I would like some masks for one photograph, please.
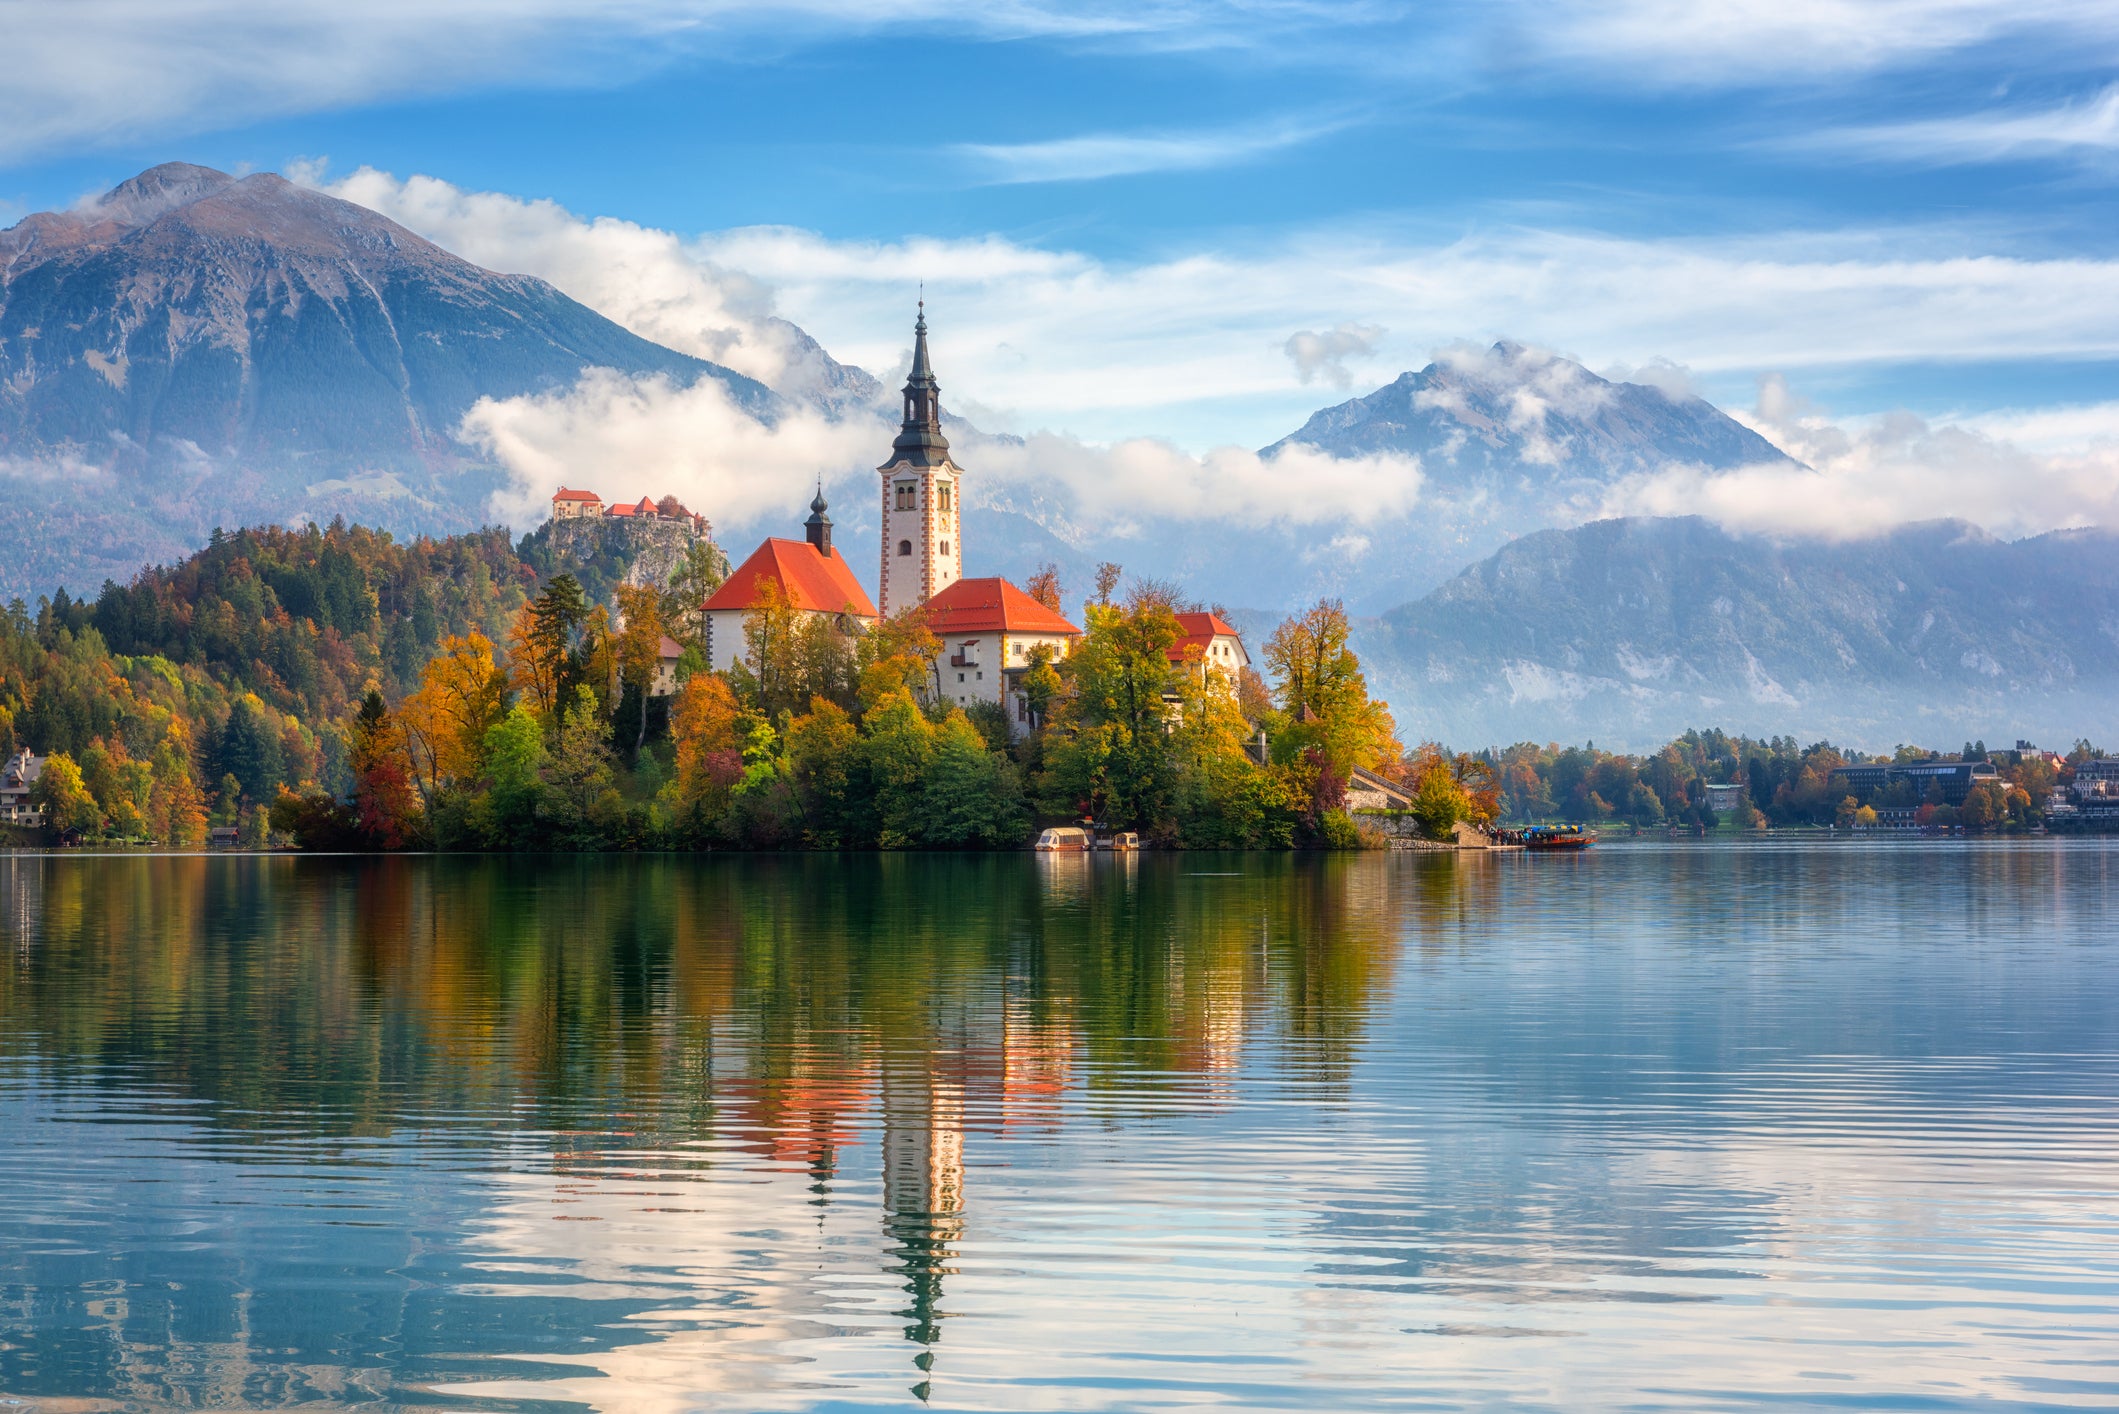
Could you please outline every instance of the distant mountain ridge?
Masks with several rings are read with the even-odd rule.
[[[497,274],[468,263],[372,211],[263,173],[244,177],[173,162],[146,171],[77,211],[33,214],[0,234],[0,466],[35,492],[0,514],[29,552],[0,575],[0,590],[27,594],[100,572],[123,580],[147,562],[173,558],[200,542],[211,527],[341,513],[402,531],[460,529],[480,522],[497,474],[452,437],[473,402],[567,386],[587,367],[725,382],[740,403],[767,413],[775,396],[756,381],[641,338],[532,277]]]
[[[1656,745],[1689,726],[1828,735],[1870,746],[2023,733],[2065,745],[2076,735],[2119,728],[2119,533],[2085,529],[2008,543],[1958,521],[1927,522],[1867,540],[1783,542],[1728,533],[1697,517],[1606,520],[1520,538],[1423,598],[1364,625],[1357,646],[1406,733],[1465,746],[1592,738],[1611,747]]]

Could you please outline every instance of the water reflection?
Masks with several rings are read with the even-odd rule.
[[[2054,1331],[2119,1341],[2119,1164],[2111,1158],[2119,1064],[2109,986],[2115,854],[2092,845],[2014,849],[1619,849],[1585,859],[843,858],[461,860],[15,857],[0,862],[0,1133],[0,1395],[158,1406],[575,1401],[602,1408],[819,1407],[915,1400],[956,1407],[1551,1405],[2041,1402],[2054,1390],[2119,1397],[2106,1367],[2058,1359]],[[1927,1349],[1918,1374],[1884,1352]]]

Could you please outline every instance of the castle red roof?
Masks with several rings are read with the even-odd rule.
[[[1181,662],[1192,658],[1203,657],[1215,637],[1220,636],[1240,637],[1237,630],[1217,615],[1210,612],[1182,612],[1175,615],[1185,635],[1171,645],[1168,655],[1172,661]]]
[[[1080,636],[1081,629],[1001,577],[960,579],[926,600],[928,628],[938,637],[997,631]]]
[[[705,602],[705,610],[749,610],[758,606],[760,584],[768,579],[778,583],[792,608],[831,613],[846,612],[873,619],[878,613],[841,554],[824,554],[808,542],[774,538],[766,540]]]
[[[593,503],[600,503],[601,497],[595,493],[581,490],[572,490],[561,486],[552,499],[557,501]]]

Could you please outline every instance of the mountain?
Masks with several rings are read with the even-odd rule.
[[[1631,472],[1677,463],[1719,470],[1788,459],[1771,443],[1697,396],[1673,394],[1658,386],[1605,380],[1572,360],[1505,340],[1482,352],[1457,351],[1362,397],[1317,412],[1299,430],[1264,450],[1269,454],[1299,442],[1343,457],[1392,452],[1420,457],[1428,486],[1453,498],[1474,490],[1506,498],[1552,494],[1605,485]]]
[[[1728,533],[1698,518],[1614,519],[1522,537],[1424,597],[1363,625],[1357,641],[1375,690],[1390,700],[1404,734],[1464,746],[1588,738],[1613,749],[1655,746],[1691,725],[1837,739],[1868,747],[2023,735],[2064,745],[2083,733],[2107,738],[2119,724],[2119,533],[2074,530],[2008,543],[1960,522],[1928,522],[1865,541],[1785,543]]]
[[[774,396],[759,383],[640,338],[535,278],[487,272],[367,209],[264,174],[238,177],[174,162],[150,169],[76,211],[34,214],[0,234],[0,474],[13,484],[0,518],[15,551],[0,574],[0,594],[21,594],[118,577],[197,546],[212,526],[344,514],[402,532],[455,530],[480,523],[498,472],[451,434],[473,402],[568,385],[589,365],[691,381],[717,377],[748,407],[767,412]],[[818,375],[852,395],[860,385],[826,357]]]

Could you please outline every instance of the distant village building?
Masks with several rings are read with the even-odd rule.
[[[1747,788],[1743,783],[1706,783],[1703,788],[1706,808],[1719,814],[1734,811],[1745,799]]]
[[[714,671],[724,671],[742,659],[746,648],[745,619],[766,603],[766,585],[774,585],[787,605],[803,615],[834,615],[848,634],[873,626],[878,613],[843,557],[832,545],[827,503],[819,489],[801,542],[769,537],[704,602],[707,665]]]
[[[0,769],[0,823],[26,827],[41,827],[44,822],[44,809],[30,802],[31,793],[42,771],[45,759],[24,748],[17,751]]]
[[[951,460],[949,444],[941,429],[938,384],[931,367],[923,302],[916,322],[914,359],[903,393],[904,420],[889,461],[880,467],[883,494],[879,596],[884,617],[925,601],[962,578],[961,473]]]
[[[1989,761],[1966,761],[1932,758],[1927,760],[1904,762],[1886,762],[1839,766],[1832,771],[1834,787],[1859,798],[1864,798],[1895,783],[1908,782],[1917,793],[1924,794],[1932,786],[1939,788],[1943,804],[1961,806],[1976,783],[1998,779],[1998,773]]]
[[[1054,664],[1064,659],[1082,635],[1078,626],[1002,578],[959,579],[927,600],[928,627],[943,646],[937,670],[942,699],[964,706],[981,701],[997,702],[1007,711],[1013,732],[1023,735],[1033,723],[1021,687],[1023,674],[1032,666],[1034,649],[1046,648]]]
[[[677,685],[677,671],[684,649],[682,644],[665,634],[660,638],[656,673],[650,691],[651,696],[668,696],[675,692]]]

